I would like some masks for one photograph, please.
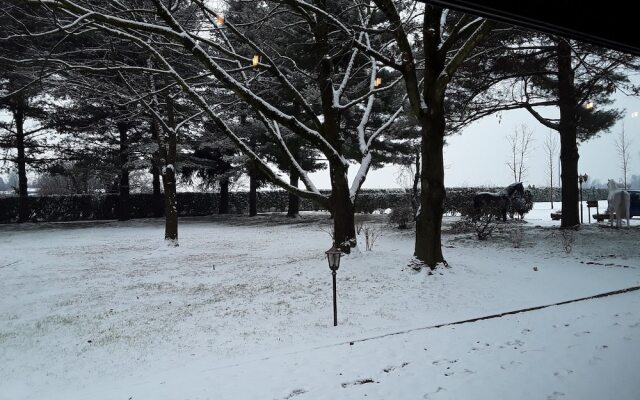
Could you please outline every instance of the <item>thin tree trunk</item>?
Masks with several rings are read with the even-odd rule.
[[[250,179],[249,202],[249,216],[252,217],[257,215],[257,188],[258,184],[257,175],[257,171],[255,167],[251,165],[249,173]]]
[[[218,214],[229,214],[229,186],[230,182],[228,177],[225,177],[219,180],[220,188],[220,194],[218,208]]]
[[[29,216],[28,193],[28,184],[26,172],[26,152],[25,145],[24,122],[25,117],[24,112],[24,100],[20,98],[16,101],[16,106],[13,112],[13,116],[16,124],[16,142],[17,158],[16,160],[18,172],[18,193],[19,197],[18,222],[20,223],[28,221]]]
[[[300,202],[300,198],[296,195],[292,193],[288,193],[288,208],[287,217],[295,218],[299,216]],[[290,184],[295,187],[298,187],[299,179],[299,174],[297,170],[292,168],[289,175],[290,179]]]
[[[560,136],[560,148],[562,195],[562,211],[561,228],[569,228],[579,225],[579,214],[578,203],[579,199],[578,180],[578,164],[579,156],[577,144],[577,123],[576,106],[577,102],[574,85],[574,74],[571,63],[571,48],[564,38],[557,41],[558,79],[558,94],[560,114],[559,130]]]
[[[152,188],[153,192],[152,197],[153,217],[163,217],[164,203],[161,187],[161,162],[160,151],[157,150],[153,153],[151,162],[152,164],[151,168],[152,180]],[[154,119],[151,123],[151,131],[152,139],[160,146],[158,127],[158,122]]]
[[[119,132],[119,147],[120,177],[118,207],[118,220],[125,221],[130,219],[130,192],[129,177],[128,156],[128,129],[127,124],[123,122],[120,122],[116,125]]]
[[[554,198],[553,179],[553,172],[554,174],[553,167],[553,156],[551,153],[550,158],[550,195],[551,209],[555,208],[554,207]]]
[[[154,155],[154,160],[152,160],[152,166],[151,170],[152,176],[152,187],[153,217],[163,217],[163,197],[161,188],[160,173],[160,169],[158,166],[158,161]]]
[[[173,104],[173,100],[167,96],[167,111],[168,123],[170,128],[167,133],[167,147],[165,161],[165,165],[163,169],[163,182],[165,203],[165,240],[170,240],[176,247],[178,244],[178,224],[177,211],[176,188],[176,179],[175,168],[177,149],[177,135],[175,129],[176,125]]]

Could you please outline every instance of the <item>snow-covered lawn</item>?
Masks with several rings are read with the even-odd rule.
[[[330,246],[326,214],[307,214],[295,221],[276,216],[181,219],[179,248],[164,245],[162,220],[0,226],[0,399],[365,399],[572,399],[640,399],[640,290],[487,320],[437,328],[430,326],[574,299],[640,285],[640,220],[634,220],[630,229],[613,230],[604,224],[587,225],[573,235],[560,233],[549,219],[549,205],[538,204],[525,223],[510,223],[487,242],[479,242],[469,233],[444,235],[446,256],[451,266],[432,275],[407,268],[413,249],[413,233],[382,225],[381,215],[365,217],[384,232],[372,251],[346,256],[338,272],[338,327],[332,327],[331,275],[323,252]],[[445,230],[457,219],[447,217]],[[518,235],[521,226],[522,243],[517,249]]]

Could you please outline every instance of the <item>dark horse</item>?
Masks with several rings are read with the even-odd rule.
[[[517,192],[523,195],[524,193],[524,189],[521,181],[510,185],[498,192],[483,192],[477,193],[473,198],[474,220],[484,212],[487,212],[488,209],[495,210],[499,210],[502,216],[503,222],[506,222],[507,210],[513,194]]]

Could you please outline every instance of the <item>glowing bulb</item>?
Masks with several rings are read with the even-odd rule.
[[[639,112],[635,111],[637,112],[633,112],[630,114],[631,118],[635,118],[639,116],[640,115]]]
[[[223,15],[217,15],[215,18],[216,23],[220,26],[224,24],[225,20],[225,19]]]
[[[379,87],[382,83],[382,79],[379,77],[377,77],[374,82],[374,87]]]
[[[588,101],[585,106],[586,109],[589,110],[593,109],[594,105],[595,104],[591,101]]]
[[[255,67],[260,63],[260,55],[257,54],[253,56],[252,64],[254,68]]]

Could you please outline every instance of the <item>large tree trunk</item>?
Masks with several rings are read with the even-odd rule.
[[[18,172],[18,190],[19,198],[18,221],[20,223],[28,221],[29,216],[28,193],[28,187],[26,171],[26,153],[25,144],[24,121],[25,117],[24,112],[24,102],[21,98],[17,100],[13,115],[16,125],[16,142],[17,158],[16,160]]]
[[[297,195],[293,193],[288,193],[288,208],[287,217],[295,218],[299,216],[300,204],[300,199]],[[299,179],[299,172],[294,168],[292,168],[289,175],[290,179],[290,184],[295,187],[298,187]]]
[[[444,89],[437,80],[444,69],[445,57],[439,54],[440,34],[440,21],[441,9],[433,7],[425,16],[423,28],[425,37],[424,46],[426,58],[423,96],[428,108],[421,120],[421,152],[422,164],[420,174],[421,190],[420,207],[416,220],[416,237],[414,253],[416,259],[433,269],[440,263],[446,263],[442,254],[441,241],[441,228],[445,197],[443,152],[445,128]]]
[[[257,215],[257,188],[258,186],[257,171],[255,167],[251,165],[249,172],[250,181],[249,196],[249,216],[252,217]]]
[[[352,247],[356,247],[355,217],[354,219],[355,208],[350,196],[349,185],[347,179],[347,173],[346,168],[330,166],[330,171],[332,188],[332,192],[330,198],[330,206],[333,218],[334,226],[333,235],[334,245],[341,249],[344,253],[349,254]]]
[[[118,207],[118,220],[125,221],[130,219],[130,194],[129,177],[128,156],[128,129],[127,124],[123,122],[120,122],[116,125],[119,132],[119,147],[120,177]]]
[[[167,146],[165,160],[165,164],[163,168],[163,182],[165,201],[165,240],[171,241],[173,245],[178,246],[178,225],[177,210],[176,187],[176,172],[177,136],[175,129],[176,125],[172,99],[167,96],[167,116],[170,129],[167,132]]]
[[[153,217],[162,217],[163,215],[164,202],[161,187],[160,176],[161,178],[161,163],[160,150],[157,150],[153,153],[151,162],[152,164],[151,168],[152,178],[152,188],[153,192],[152,197]],[[160,146],[158,122],[154,119],[151,123],[151,131],[152,139]]]
[[[230,182],[228,177],[225,177],[219,180],[220,188],[220,193],[218,209],[219,214],[229,214],[229,186]]]
[[[577,125],[576,98],[574,84],[574,74],[571,63],[571,48],[565,39],[559,39],[557,43],[558,77],[558,95],[560,114],[559,130],[560,136],[561,181],[562,185],[562,211],[561,228],[576,227],[579,223],[579,214],[578,203],[579,199],[578,180],[578,164],[579,156],[577,144]]]
[[[426,120],[422,130],[422,166],[420,174],[421,186],[420,206],[416,220],[416,236],[414,256],[433,270],[438,264],[446,262],[442,254],[441,241],[441,229],[445,198],[443,148],[444,140],[444,110],[441,104],[430,101],[430,105]]]

